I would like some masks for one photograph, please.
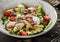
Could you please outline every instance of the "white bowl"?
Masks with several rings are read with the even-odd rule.
[[[42,5],[44,9],[46,14],[48,14],[48,15],[51,19],[52,24],[51,25],[49,28],[38,34],[30,36],[21,36],[9,34],[8,31],[5,30],[3,24],[2,25],[2,20],[0,19],[0,30],[1,32],[7,35],[19,38],[27,38],[39,36],[46,33],[47,32],[52,29],[52,28],[55,24],[57,20],[57,14],[54,8],[48,3],[44,1],[40,0],[14,0],[6,3],[2,2],[1,4],[0,11],[0,17],[1,18],[2,13],[1,15],[2,12],[4,12],[2,11],[8,8],[15,7],[19,4],[21,4],[21,3],[26,5],[30,7],[33,6],[33,7],[39,4],[41,4]],[[9,0],[7,0],[7,1],[8,1]]]

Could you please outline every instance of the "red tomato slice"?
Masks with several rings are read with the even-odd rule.
[[[47,21],[51,20],[51,18],[47,16],[44,16],[44,20]]]
[[[2,13],[6,16],[10,16],[11,12],[9,11],[5,11]]]
[[[10,21],[15,21],[16,19],[16,18],[12,16],[11,18],[10,16]]]
[[[20,34],[23,36],[28,36],[28,35],[25,31],[21,31]]]

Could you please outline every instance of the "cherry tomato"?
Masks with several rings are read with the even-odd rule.
[[[20,34],[20,35],[24,36],[28,36],[28,35],[25,31],[21,31]]]
[[[17,19],[15,17],[11,16],[10,19],[10,21],[15,21]]]
[[[44,20],[47,21],[51,20],[51,18],[47,16],[44,16]]]
[[[26,14],[30,11],[27,9],[25,9],[24,12]]]
[[[6,16],[10,16],[11,12],[9,11],[5,11],[2,13]]]

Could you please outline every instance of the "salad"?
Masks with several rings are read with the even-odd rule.
[[[30,7],[20,4],[19,5],[13,8],[10,8],[3,11],[3,14],[1,20],[2,18],[3,24],[4,25],[6,30],[11,34],[13,34],[23,36],[36,35],[34,34],[41,33],[43,30],[44,32],[44,30],[48,25],[51,19],[48,15],[45,14],[42,6],[40,5],[38,5],[34,7]]]

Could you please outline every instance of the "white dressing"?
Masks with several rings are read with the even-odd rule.
[[[36,17],[37,16],[33,16],[33,20],[35,24],[40,24],[40,18]]]

